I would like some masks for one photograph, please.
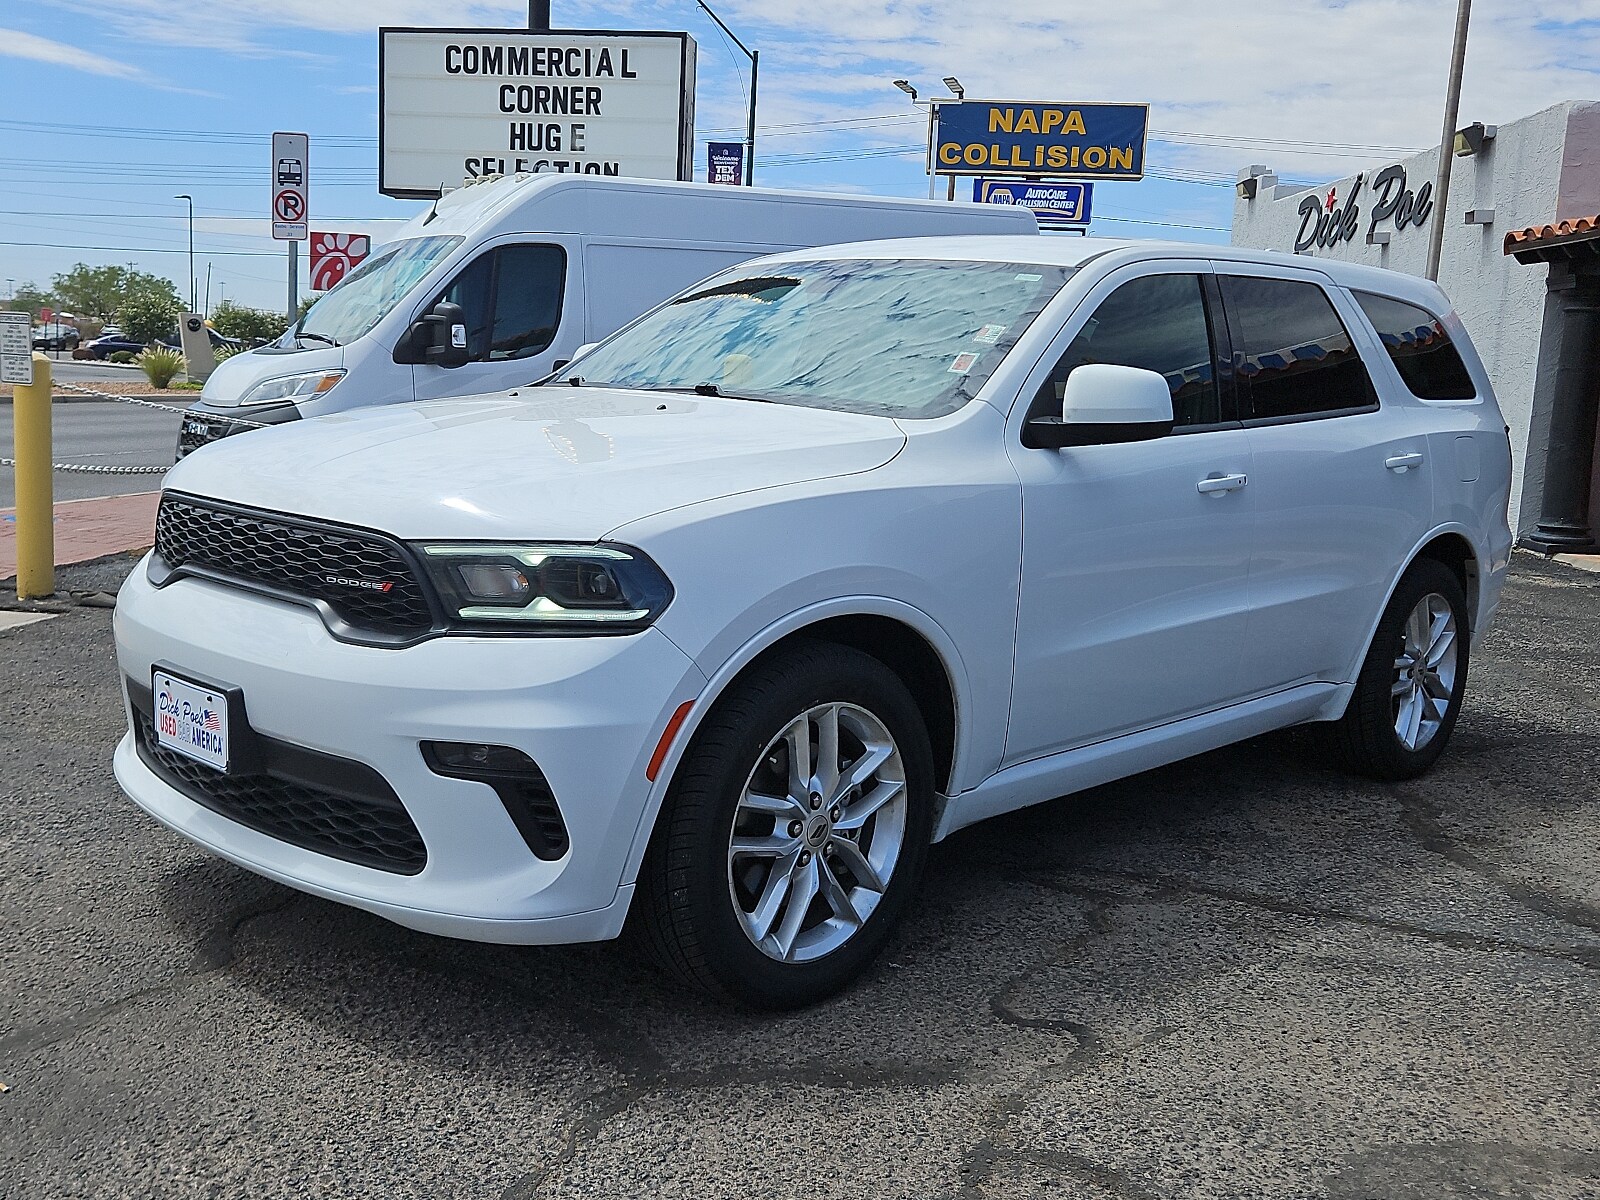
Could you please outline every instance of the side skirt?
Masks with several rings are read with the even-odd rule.
[[[945,801],[934,838],[935,842],[978,821],[1120,779],[1281,728],[1310,721],[1335,719],[1344,712],[1353,684],[1311,683],[1175,722],[1005,768],[975,788]]]

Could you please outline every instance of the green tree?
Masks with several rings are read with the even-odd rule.
[[[309,310],[325,293],[323,292],[317,292],[307,295],[301,299],[297,308],[296,320],[303,318]]]
[[[15,291],[11,298],[0,306],[9,311],[28,311],[36,320],[44,307],[54,308],[56,303],[54,294],[38,287],[33,282],[23,282]]]
[[[53,276],[54,293],[62,309],[78,315],[106,319],[119,311],[133,295],[149,293],[170,299],[174,305],[181,306],[175,286],[169,279],[129,267],[116,266],[94,267],[79,262],[68,272]]]
[[[225,336],[252,342],[258,340],[272,340],[282,334],[288,323],[282,313],[263,310],[237,304],[231,301],[223,301],[212,310],[211,321],[217,332]]]
[[[115,313],[116,322],[130,339],[149,345],[176,333],[181,307],[169,288],[166,294],[154,291],[135,292],[124,300]]]

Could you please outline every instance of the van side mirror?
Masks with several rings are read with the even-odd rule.
[[[413,323],[395,351],[394,358],[397,363],[426,363],[449,368],[460,367],[470,360],[465,312],[461,306],[447,301],[440,301],[426,314]]]
[[[1029,448],[1048,449],[1150,440],[1170,434],[1175,424],[1169,385],[1161,374],[1145,369],[1109,364],[1085,364],[1073,369],[1065,384],[1061,413],[1028,419],[1023,430],[1023,444]]]

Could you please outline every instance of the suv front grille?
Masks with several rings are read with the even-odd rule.
[[[150,713],[142,705],[138,685],[129,685],[134,702],[134,726],[138,755],[164,782],[202,806],[251,829],[299,847],[348,862],[393,873],[415,875],[424,869],[428,857],[418,829],[388,783],[370,767],[255,735],[270,759],[283,759],[283,765],[268,765],[263,771],[229,776],[158,745]],[[342,781],[341,787],[326,786],[304,776],[326,772]]]
[[[356,629],[386,635],[408,636],[426,632],[434,623],[425,589],[398,545],[375,534],[258,511],[220,506],[170,493],[163,496],[157,515],[155,551],[169,569],[194,568],[324,603],[339,619]]]

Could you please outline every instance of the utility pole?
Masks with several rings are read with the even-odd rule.
[[[1437,281],[1441,262],[1444,231],[1448,218],[1448,199],[1470,14],[1471,0],[1458,0],[1458,5],[1440,148],[1440,157],[1434,191],[1434,217],[1431,229],[1426,273],[1429,280]]]

